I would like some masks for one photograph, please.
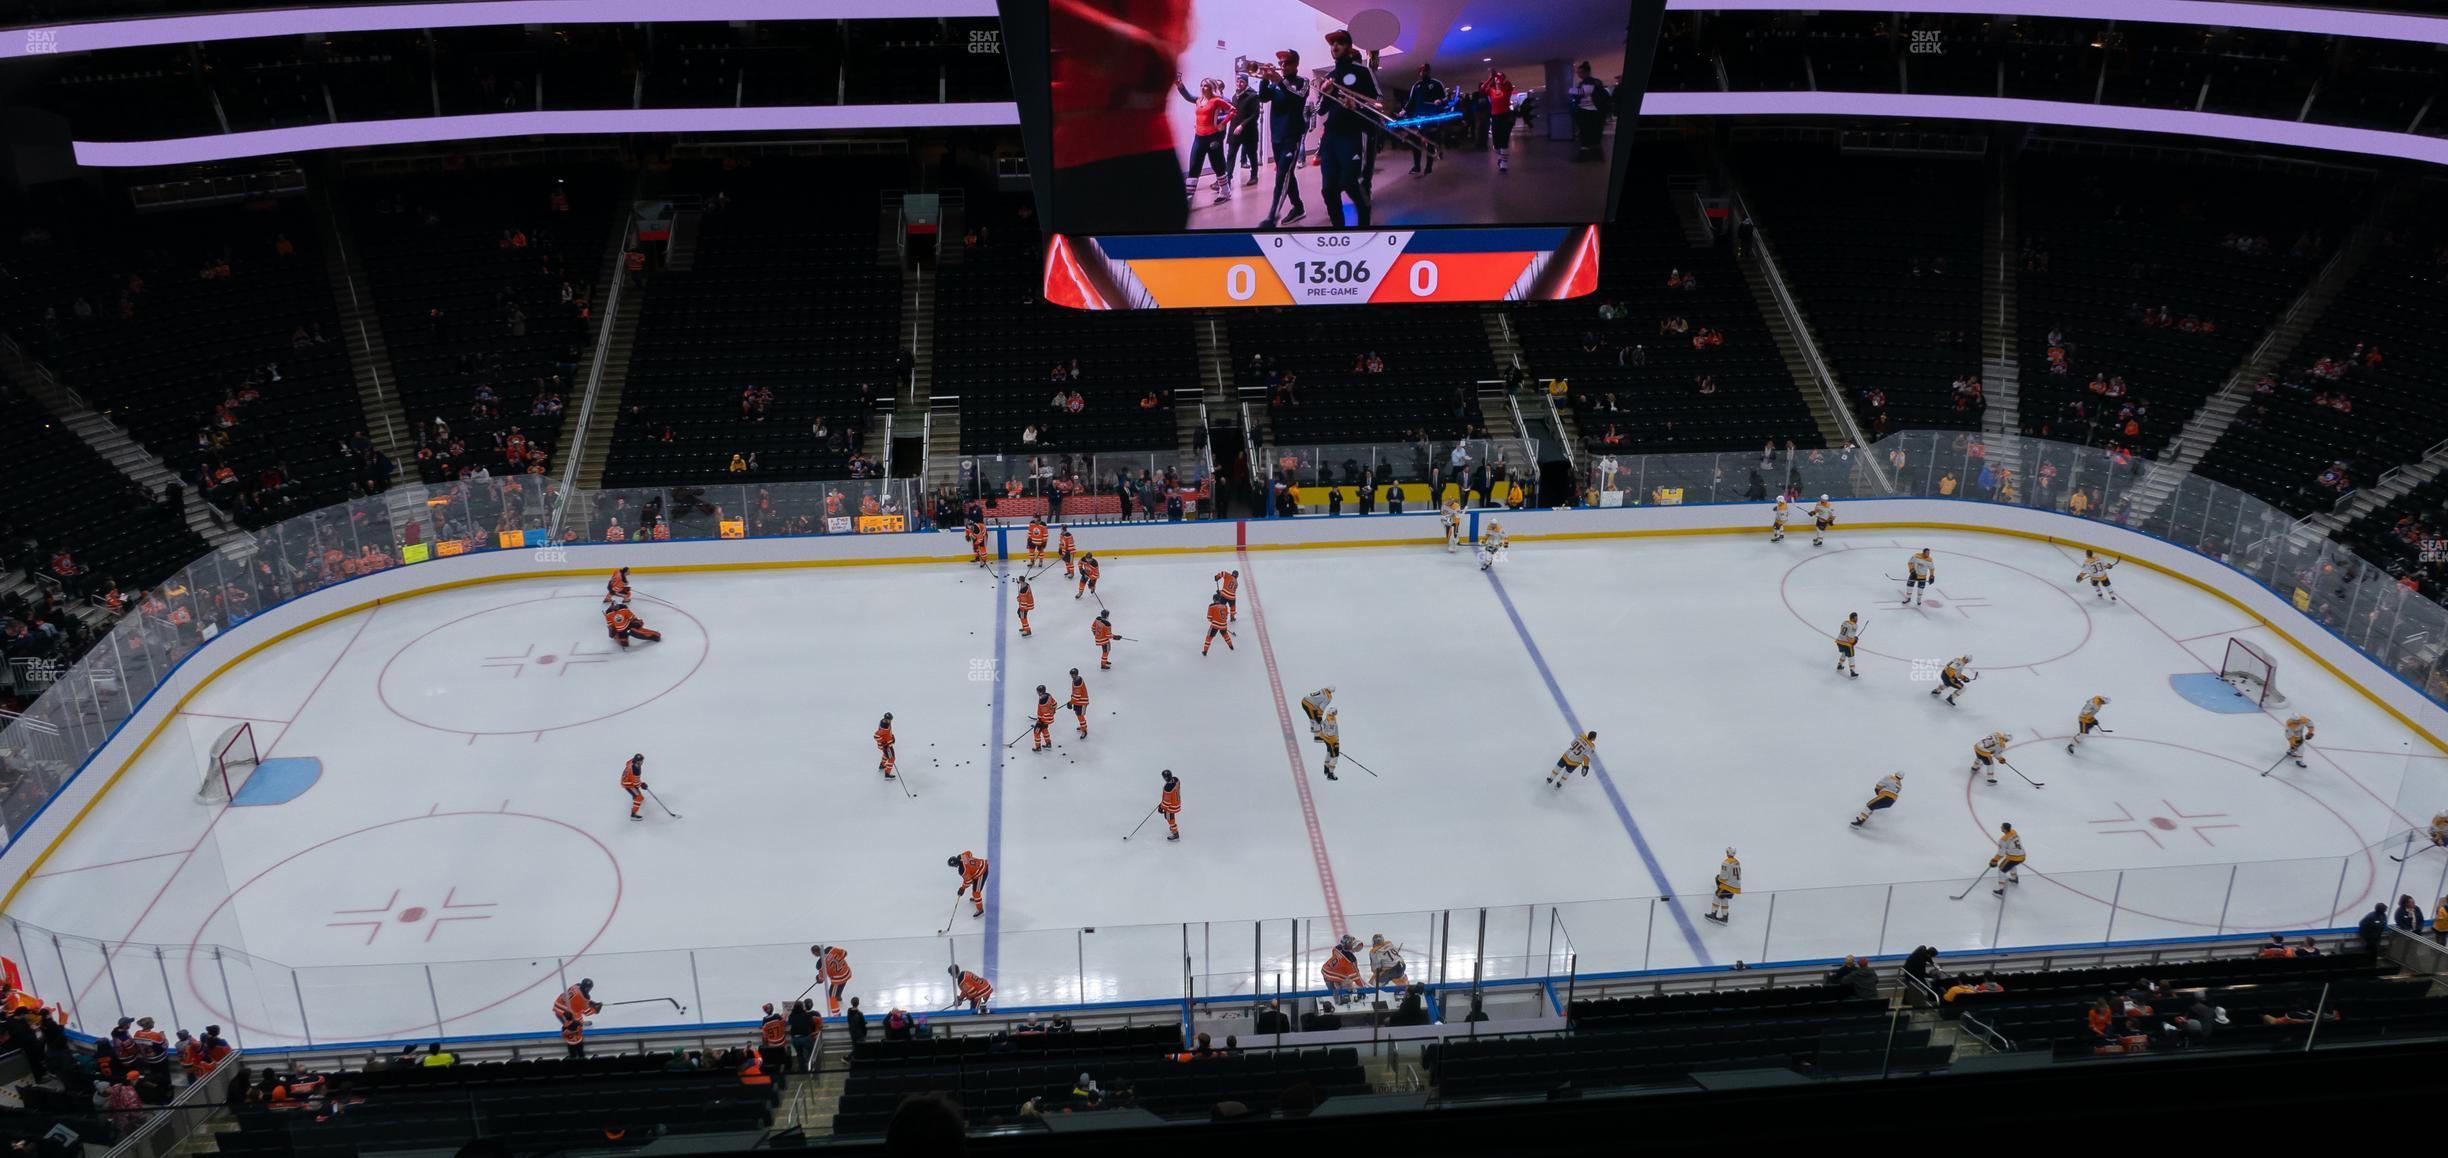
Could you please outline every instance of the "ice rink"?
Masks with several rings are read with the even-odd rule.
[[[594,977],[606,1027],[746,1020],[807,984],[809,943],[846,944],[867,1009],[943,1007],[952,963],[989,975],[1004,1007],[1317,988],[1317,964],[1338,931],[1402,941],[1415,979],[1599,973],[1944,948],[2051,945],[2349,925],[2375,902],[2440,896],[2445,857],[2404,843],[2448,798],[2441,753],[2229,603],[2137,565],[2116,570],[2117,604],[2076,589],[2076,551],[2006,534],[1839,532],[1824,549],[1756,534],[1524,541],[1492,575],[1441,545],[1131,555],[1129,530],[1083,527],[1081,547],[1107,553],[1101,595],[1125,641],[1100,673],[1085,601],[1054,570],[1037,581],[1033,638],[1016,634],[1015,579],[956,564],[654,572],[639,552],[636,608],[666,639],[618,654],[602,636],[598,580],[480,584],[363,609],[272,646],[202,689],[17,897],[12,954],[93,1033],[123,1010],[235,1026],[242,1042],[383,1040],[551,1029],[545,1006],[566,981]],[[313,760],[286,803],[230,807],[198,803],[199,751],[235,720],[250,721],[264,756]],[[2320,728],[2306,768],[2282,765],[2281,714],[2191,694],[2239,630],[2276,655],[2281,691]],[[1089,679],[1091,736],[1061,712],[1047,754],[1020,738],[1039,683],[1063,699],[1072,666]],[[1236,650],[1198,651],[1214,572],[1239,567],[1243,584]],[[1333,684],[1348,759],[1329,783],[1296,701]],[[1975,883],[2001,820],[2023,831],[2031,864],[2003,902]],[[993,860],[986,918],[955,908],[947,857],[969,849]],[[1556,791],[1542,780],[1577,728],[1599,732],[1600,771]],[[1704,920],[1709,884],[1728,845],[1740,850],[1746,888],[1725,927]],[[1993,787],[1965,773],[1972,743],[2009,730],[2016,769]],[[1955,708],[1932,700],[1931,663],[1968,651],[1980,676]],[[1852,610],[1866,622],[1860,679],[1835,673],[1831,631]],[[1939,578],[1923,607],[1897,605],[1906,555],[1932,547]],[[632,823],[617,773],[633,751],[663,805]],[[1183,777],[1182,841],[1148,820],[1164,768]],[[879,777],[870,732],[894,712],[904,781]],[[2112,733],[2065,751],[2078,705],[2096,692]],[[1906,773],[1900,806],[1850,828],[1876,779]]]

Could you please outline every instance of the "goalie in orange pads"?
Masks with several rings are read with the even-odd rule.
[[[629,609],[625,602],[616,604],[604,613],[608,634],[622,649],[627,649],[631,638],[647,642],[658,642],[663,638],[660,633],[651,629]]]

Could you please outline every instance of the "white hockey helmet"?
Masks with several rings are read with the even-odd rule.
[[[1725,860],[1732,861],[1737,859],[1736,851],[1733,847],[1728,846],[1725,851]]]
[[[1830,495],[1824,493],[1819,496],[1819,502],[1825,502],[1830,501]]]

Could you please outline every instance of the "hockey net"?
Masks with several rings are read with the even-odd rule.
[[[199,802],[210,804],[229,803],[261,761],[250,723],[240,722],[229,727],[219,735],[209,751],[197,796]]]
[[[2237,688],[2239,692],[2262,706],[2282,706],[2287,701],[2278,688],[2274,661],[2267,651],[2243,639],[2229,638],[2220,673],[2221,678]]]

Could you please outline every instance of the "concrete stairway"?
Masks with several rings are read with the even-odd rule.
[[[961,426],[958,399],[931,400],[927,416],[928,425],[927,457],[928,463],[926,483],[931,492],[934,488],[959,483]]]
[[[1803,339],[1786,320],[1768,284],[1768,274],[1759,257],[1760,249],[1753,245],[1739,262],[1744,271],[1746,284],[1763,322],[1775,343],[1797,391],[1805,402],[1826,445],[1831,448],[1841,447],[1847,441],[1842,426],[1831,409],[1826,393],[1817,384],[1803,351]]]
[[[895,397],[891,423],[875,422],[876,431],[870,435],[868,456],[879,463],[883,461],[880,439],[894,436],[909,437],[924,427],[931,389],[934,337],[934,274],[921,265],[905,271],[900,328],[903,345],[911,354],[912,369],[907,378],[894,383]],[[893,469],[898,476],[915,477],[921,473],[921,464],[894,462]]]
[[[598,316],[595,325],[612,327],[589,401],[576,402],[567,407],[570,414],[588,414],[587,428],[580,432],[575,486],[581,490],[599,489],[621,407],[621,400],[646,291],[640,287],[623,286],[611,317]],[[608,290],[615,280],[624,276],[623,262],[628,225],[625,217],[612,233],[599,266],[597,285]],[[563,454],[571,453],[565,430]]]
[[[1193,327],[1199,358],[1199,392],[1212,410],[1237,405],[1238,399],[1234,388],[1235,376],[1231,365],[1228,325],[1218,311],[1209,311],[1195,322]]]
[[[2187,422],[2130,501],[2131,517],[2136,524],[2154,514],[2216,443],[2250,401],[2252,384],[2275,371],[2287,360],[2347,282],[2354,277],[2385,231],[2381,223],[2413,196],[2416,182],[2401,178],[2376,195],[2372,208],[2226,381]],[[2312,520],[2324,534],[2345,525],[2333,515],[2323,514]]]
[[[395,466],[394,478],[413,477],[416,417],[408,414],[395,389],[397,381],[371,288],[351,229],[331,192],[329,181],[314,183],[311,196],[321,243],[329,259],[326,263],[333,300],[340,319],[340,337],[346,347],[368,437]]]
[[[13,357],[0,359],[0,373],[112,466],[148,494],[159,496],[173,481],[181,481],[184,503],[183,516],[187,527],[230,561],[242,561],[254,554],[253,540],[197,494],[196,488],[177,479],[176,473],[117,425],[31,360]]]
[[[1983,285],[1982,385],[1987,404],[1981,429],[1991,436],[2020,433],[2019,375],[2017,371],[2019,242],[2015,222],[2016,194],[2004,150],[1993,148],[1985,206]]]
[[[2437,477],[2448,468],[2448,439],[2429,447],[2422,459],[2384,472],[2375,484],[2359,489],[2343,504],[2334,511],[2317,513],[2305,520],[2306,527],[2327,535],[2332,535]]]
[[[1509,315],[1499,308],[1489,308],[1482,312],[1483,327],[1491,353],[1495,376],[1500,378],[1513,367],[1524,362],[1516,334],[1510,323]]]

